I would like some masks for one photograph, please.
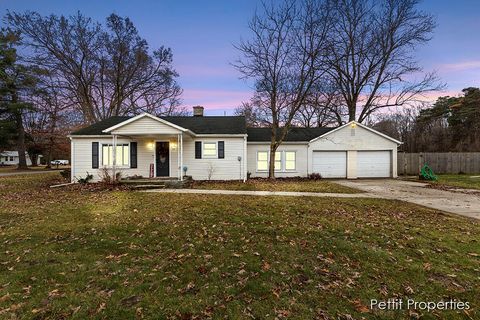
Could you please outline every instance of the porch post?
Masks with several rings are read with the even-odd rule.
[[[116,179],[116,157],[117,139],[117,135],[114,134],[112,138],[113,142],[112,151],[113,152],[112,159],[112,181],[115,181]]]
[[[180,181],[181,177],[180,158],[180,134],[177,134],[177,171],[177,177]]]
[[[183,131],[180,135],[180,181],[183,181]]]

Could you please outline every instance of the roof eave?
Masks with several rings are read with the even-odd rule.
[[[139,115],[138,115],[127,120],[121,122],[113,126],[103,130],[101,131],[105,133],[109,133],[112,131],[130,123],[131,123],[144,117],[148,117],[159,122],[164,124],[181,131],[183,132],[187,132],[188,131],[192,132],[191,130],[181,127],[170,122],[152,115],[147,113],[143,113]]]

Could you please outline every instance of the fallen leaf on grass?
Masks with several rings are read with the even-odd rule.
[[[142,297],[135,295],[132,296],[128,297],[121,300],[120,303],[125,306],[129,307],[134,305],[140,302]]]
[[[4,296],[0,297],[0,302],[5,302],[3,301],[11,300],[11,297],[9,293],[5,294]]]
[[[262,265],[262,270],[266,271],[270,270],[271,266],[268,262],[264,261]]]
[[[355,308],[358,312],[362,313],[366,313],[370,312],[370,310],[366,305],[362,304],[362,303],[360,299],[355,299],[357,300],[352,301]]]

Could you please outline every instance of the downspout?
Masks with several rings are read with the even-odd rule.
[[[70,182],[72,183],[74,182],[75,172],[75,161],[74,163],[75,155],[74,142],[72,138],[73,137],[69,137],[71,144],[71,171],[70,173],[71,177]],[[48,161],[50,161],[49,159]]]
[[[181,175],[180,152],[180,134],[177,134],[177,179],[181,180]]]
[[[180,181],[183,181],[183,131],[180,135]]]
[[[113,159],[112,168],[112,181],[116,182],[116,157],[117,139],[117,135],[113,135],[112,137],[113,141],[113,146],[112,151],[113,149],[112,161]]]

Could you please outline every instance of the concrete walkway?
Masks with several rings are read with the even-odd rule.
[[[325,197],[348,198],[375,198],[375,196],[367,193],[348,194],[346,193],[326,193],[304,192],[293,192],[271,191],[257,191],[235,190],[220,190],[198,189],[155,189],[151,190],[145,190],[141,192],[167,193],[188,194],[200,194],[233,195],[265,196],[290,196],[301,197],[305,196],[314,197]]]
[[[396,200],[400,200],[451,213],[457,214],[477,219],[480,219],[480,195],[476,194],[468,194],[441,190],[424,187],[428,184],[401,180],[385,179],[378,179],[376,180],[347,180],[335,181],[335,183],[365,191],[365,193],[350,194],[342,193],[289,192],[269,191],[216,190],[196,189],[164,189],[146,190],[142,192],[189,194],[209,194],[232,195],[265,196],[291,196],[300,197],[304,196],[315,197],[360,198],[379,198]]]
[[[470,194],[436,189],[425,187],[429,184],[410,181],[388,179],[364,180],[359,180],[344,180],[335,182],[341,185],[362,190],[375,197],[387,199],[397,199],[435,209],[465,216],[477,219],[480,219],[480,194]]]

